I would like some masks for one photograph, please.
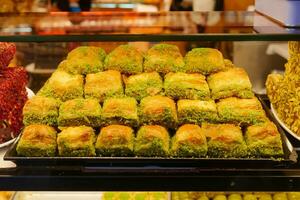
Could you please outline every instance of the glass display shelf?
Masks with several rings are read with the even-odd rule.
[[[78,42],[89,41],[207,41],[277,41],[300,40],[300,28],[287,28],[282,26],[271,19],[255,12],[229,11],[224,12],[174,12],[144,13],[122,12],[115,13],[109,12],[88,12],[76,13],[56,12],[44,14],[42,13],[30,13],[16,14],[12,13],[6,14],[0,14],[0,41],[21,42],[70,42],[74,41]]]

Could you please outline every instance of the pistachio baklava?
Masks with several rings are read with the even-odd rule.
[[[56,137],[57,133],[55,129],[51,126],[38,124],[33,124],[35,125],[30,125],[24,128],[20,139],[17,145],[16,149],[17,153],[20,156],[33,157],[52,157],[56,155]]]
[[[111,52],[109,53],[105,59],[105,69],[108,70],[117,70],[125,74],[137,74],[142,72],[143,70],[143,56],[141,52],[137,49],[134,47],[130,45],[120,45]]]
[[[196,124],[200,124],[203,122],[211,122],[213,123],[218,122],[219,118],[218,117],[217,108],[215,102],[212,100],[208,101],[194,100],[179,100],[177,103],[177,111],[179,124],[189,123]]]
[[[111,70],[107,70],[109,71],[100,72],[93,74],[89,74],[86,76],[84,90],[85,98],[94,98],[99,100],[99,102],[103,102],[106,98],[117,96],[121,96],[124,95],[124,91],[123,86],[121,74],[119,71]]]
[[[157,72],[150,72],[148,73],[143,73],[135,75],[130,76],[124,80],[126,86],[125,93],[128,96],[133,97],[139,101],[143,98],[147,96],[150,96],[159,95],[161,92],[162,94],[163,82],[160,76]]]
[[[116,97],[112,97],[114,98],[109,98],[104,101],[103,108],[102,116],[103,118],[103,124],[106,125],[117,124],[126,125],[134,127],[137,127],[139,124],[138,112],[137,107],[137,102],[134,98],[130,97],[122,97],[118,98]]]
[[[211,75],[207,78],[209,87],[210,87],[212,99],[221,99],[229,97],[250,98],[254,97],[254,95],[252,91],[252,86],[250,80],[246,71],[242,68],[234,67],[236,68],[232,68],[225,71],[219,72]]]
[[[225,66],[223,56],[221,52],[216,49],[208,48],[194,48],[186,54],[185,59],[184,57],[186,72],[189,73],[200,73],[204,75],[209,75],[209,74],[224,70]]]
[[[246,142],[244,140],[242,131],[240,127],[232,124],[203,124],[202,127],[203,134],[205,135],[207,139],[208,151],[208,156],[214,158],[236,158],[245,157],[248,155]]]
[[[146,56],[145,55],[144,67],[144,71],[147,72],[153,72],[155,71],[162,74],[166,74],[170,72],[183,72],[185,71],[184,64],[185,66],[184,61],[179,49],[177,46],[169,44],[156,44],[148,50]]]
[[[163,96],[149,96],[142,99],[140,104],[139,113],[140,120],[141,124],[154,125],[160,125],[164,126],[168,128],[176,128],[178,122],[175,102],[171,99],[167,97]]]
[[[94,131],[91,127],[85,126],[79,126],[75,127],[69,127],[64,129],[58,134],[57,139],[58,151],[60,156],[67,157],[87,157],[96,156],[94,144],[96,139],[96,137]]]
[[[100,156],[105,156],[109,157],[114,156],[133,156],[134,140],[135,140],[134,133],[133,129],[131,127],[120,125],[108,125],[110,126],[103,127],[100,132],[100,133],[97,138],[95,146],[97,155]]]
[[[207,145],[206,138],[201,129],[198,125],[186,124],[180,127],[179,127],[172,139],[172,143],[171,150],[173,156],[178,157],[194,157],[196,158],[201,157],[205,157],[207,153]]]
[[[247,127],[247,129],[245,135],[246,142],[248,146],[249,151],[253,157],[279,157],[283,156],[283,149],[280,132],[279,133],[275,124],[271,122],[266,122],[266,123],[254,125]]]
[[[23,108],[23,122],[25,126],[27,126],[31,124],[43,124],[52,126],[56,126],[57,124],[58,112],[60,104],[60,101],[57,100],[53,98],[40,96],[36,96],[31,99],[28,100]]]
[[[100,47],[88,46],[81,46],[76,48],[70,52],[69,53],[66,60],[63,61],[59,64],[58,69],[65,71],[72,74],[80,74],[85,75],[91,73],[96,73],[104,70],[104,59],[106,55],[105,51],[101,48]]]
[[[172,73],[168,73],[165,77],[164,86],[166,96],[167,96],[173,99],[191,99],[206,100],[210,99],[210,92],[205,76],[204,76],[200,74],[188,74],[180,72],[174,73],[170,72]]]
[[[37,95],[40,96],[44,96],[49,97],[56,98],[62,101],[65,101],[70,100],[76,98],[82,98],[83,96],[83,85],[84,79],[82,75],[73,75],[63,71],[59,70],[55,71],[42,88],[38,93]]]
[[[229,123],[233,123],[245,125],[249,125],[266,122],[268,119],[259,101],[256,97],[254,97],[250,99],[241,99],[233,97],[229,97],[231,98],[221,99],[217,104],[217,108],[220,119],[220,121]]]
[[[154,125],[146,125],[139,128],[141,129],[138,130],[134,148],[134,151],[137,156],[154,157],[165,157],[169,155],[169,148],[170,140],[168,131],[163,127],[162,126]]]
[[[84,125],[94,127],[99,127],[101,124],[101,107],[97,100],[95,99],[84,99],[80,98],[82,99],[76,99],[70,100],[65,102],[61,105],[59,110],[58,125],[63,127],[68,126],[77,126]]]

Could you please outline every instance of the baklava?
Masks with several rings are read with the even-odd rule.
[[[136,75],[129,76],[129,77],[124,80],[126,86],[125,93],[128,96],[133,97],[139,101],[143,98],[147,96],[152,96],[160,94],[162,91],[163,86],[163,82],[160,76],[157,72],[152,72],[148,73],[143,73]]]
[[[247,155],[247,146],[245,140],[244,142],[243,134],[240,127],[237,126],[232,124],[206,124],[206,123],[202,125],[202,129],[201,129],[205,135],[207,139],[208,151],[208,156],[214,158],[235,158],[246,157]]]
[[[217,108],[220,119],[222,122],[235,123],[245,125],[250,125],[264,122],[268,120],[262,107],[259,101],[256,97],[249,99],[240,99],[233,97],[232,97],[220,100],[217,104]]]
[[[58,134],[57,139],[57,143],[58,147],[59,155],[65,157],[88,157],[95,156],[95,149],[94,145],[96,137],[94,131],[91,127],[83,126],[79,126],[75,127],[70,127],[66,128],[61,132]]]
[[[241,194],[231,194],[228,196],[228,200],[243,200]]]
[[[73,50],[68,54],[67,59],[63,61],[59,64],[58,69],[65,71],[72,74],[80,74],[85,75],[91,73],[96,73],[104,70],[104,59],[106,55],[105,51],[102,48],[98,47],[81,46]]]
[[[35,157],[52,157],[56,155],[56,137],[57,133],[55,129],[53,127],[46,125],[42,125],[37,124],[33,125],[30,125],[24,128],[20,139],[17,145],[16,149],[18,156]]]
[[[277,192],[279,193],[275,193],[273,196],[273,200],[289,200],[286,193],[284,192]]]
[[[60,101],[65,101],[70,100],[76,98],[82,98],[83,96],[83,83],[84,79],[82,75],[72,75],[66,72],[59,70],[55,71],[42,88],[38,93],[37,95],[55,98],[62,100]]]
[[[215,200],[227,200],[227,199],[226,195],[223,195],[219,194],[221,195],[217,195],[212,199]]]
[[[68,126],[77,126],[84,125],[94,127],[99,127],[101,124],[101,107],[97,100],[95,99],[75,99],[64,102],[61,106],[59,110],[58,125],[63,127]]]
[[[125,74],[137,74],[142,72],[143,70],[143,56],[141,52],[134,47],[130,45],[120,45],[111,52],[109,53],[105,59],[105,69],[108,70],[117,70]]]
[[[144,71],[147,72],[151,72],[155,71],[162,74],[166,74],[170,72],[184,72],[185,70],[184,65],[184,61],[179,49],[177,46],[169,44],[157,44],[148,50],[148,51],[145,57],[144,67]]]
[[[189,123],[196,124],[200,124],[203,122],[209,122],[213,123],[214,122],[218,122],[218,117],[217,108],[215,102],[212,100],[208,101],[194,100],[179,100],[177,103],[177,111],[179,124]]]
[[[258,200],[273,200],[273,199],[271,194],[263,193],[256,193],[256,196]]]
[[[254,95],[252,91],[252,86],[249,78],[247,73],[246,72],[243,68],[239,68],[235,67],[237,68],[232,68],[225,71],[220,72],[210,75],[207,80],[208,80],[208,84],[211,91],[212,100],[213,99],[221,99],[229,97],[250,98],[252,98]]]
[[[288,192],[287,195],[289,200],[299,200],[300,198],[300,193],[298,192]]]
[[[221,52],[216,49],[208,48],[194,48],[186,54],[185,58],[185,64],[186,72],[189,73],[200,73],[204,75],[209,75],[209,74],[224,70],[225,66],[223,56]]]
[[[257,200],[256,196],[253,194],[245,194],[244,196],[244,200]]]
[[[127,126],[119,125],[108,125],[110,126],[103,127],[100,132],[100,133],[97,138],[95,146],[97,155],[100,156],[104,156],[108,157],[115,156],[133,156],[134,139],[134,132],[132,128]]]
[[[163,96],[149,96],[142,99],[140,104],[139,113],[140,120],[141,124],[154,125],[160,125],[164,126],[168,128],[176,128],[178,122],[175,102],[171,99],[167,97]]]
[[[207,145],[206,138],[201,129],[198,125],[186,124],[182,126],[176,131],[176,133],[174,137],[173,135],[172,142],[171,151],[173,156],[178,157],[194,157],[196,158],[201,157],[205,157],[207,153]]]
[[[164,127],[156,125],[146,125],[139,128],[137,135],[134,150],[136,155],[138,156],[151,157],[163,157],[168,156],[169,152],[169,148],[170,140],[168,132]]]
[[[206,100],[210,99],[210,91],[204,75],[198,74],[188,74],[180,72],[176,72],[178,73],[169,73],[165,76],[164,87],[166,96],[167,96],[174,99],[191,99]]]
[[[246,131],[245,138],[247,144],[249,149],[249,151],[253,157],[278,157],[283,156],[283,149],[282,145],[281,136],[277,129],[276,125],[274,123],[270,122],[266,122],[266,123],[255,125],[249,126]]]
[[[40,96],[36,96],[31,99],[28,100],[23,108],[23,122],[25,126],[27,126],[31,124],[43,124],[52,126],[56,126],[57,124],[58,112],[60,104],[60,101],[57,100],[52,98]]]
[[[109,97],[120,96],[124,95],[123,85],[122,80],[121,74],[119,71],[111,70],[107,70],[109,71],[100,72],[93,74],[89,74],[86,76],[84,89],[85,97],[86,98],[95,98],[99,100],[99,102],[103,102],[105,99]]]
[[[109,98],[104,101],[103,108],[102,116],[104,125],[118,124],[131,126],[136,127],[139,125],[138,113],[137,108],[137,102],[134,98],[130,97],[123,97],[121,98]]]

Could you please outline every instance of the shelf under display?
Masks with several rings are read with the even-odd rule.
[[[206,41],[252,41],[270,41],[299,40],[300,29],[285,28],[268,18],[255,12],[227,11],[223,12],[199,12],[143,13],[121,12],[117,13],[107,12],[95,12],[74,14],[72,13],[56,12],[48,14],[36,13],[12,14],[0,14],[0,41],[21,42],[68,42],[75,41],[79,42],[86,41]]]
[[[283,191],[292,191],[299,190],[300,178],[300,171],[296,169],[264,170],[254,169],[244,169],[240,170],[232,169],[209,169],[187,168],[157,168],[153,167],[142,170],[134,168],[129,168],[125,169],[116,167],[97,168],[89,167],[72,167],[68,166],[57,168],[42,166],[44,167],[25,167],[14,169],[0,170],[0,190],[45,191],[93,191],[97,190],[116,191],[187,191]]]

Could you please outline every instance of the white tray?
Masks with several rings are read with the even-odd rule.
[[[100,192],[16,192],[12,199],[10,200],[100,200],[102,197],[102,193]]]
[[[300,136],[299,136],[296,134],[286,126],[284,122],[280,120],[280,119],[275,109],[271,103],[271,110],[274,115],[274,116],[283,129],[286,131],[296,139],[299,141],[300,141]]]

